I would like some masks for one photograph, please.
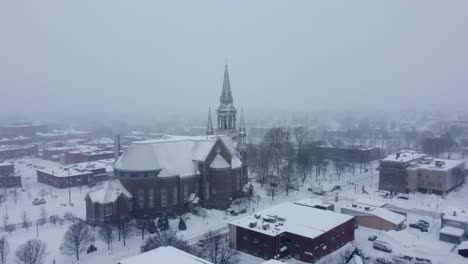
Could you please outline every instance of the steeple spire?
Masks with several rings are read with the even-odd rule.
[[[208,119],[207,126],[206,134],[209,135],[213,135],[214,133],[213,124],[212,122],[211,111],[209,107]]]
[[[243,108],[241,108],[241,112],[239,124],[239,135],[246,135],[246,130],[245,123],[244,119]]]
[[[220,102],[221,104],[226,105],[233,104],[233,99],[231,89],[229,76],[228,67],[227,63],[226,62],[225,68],[223,84],[221,97],[220,98]]]

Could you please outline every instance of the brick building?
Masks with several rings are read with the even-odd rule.
[[[329,146],[315,146],[315,151],[323,153],[326,159],[335,160],[339,160],[352,162],[363,163],[367,163],[376,160],[380,159],[380,150],[378,147],[370,148],[366,148],[359,146],[345,146],[341,147]]]
[[[243,174],[242,165],[231,138],[227,136],[213,136],[190,137],[170,136],[157,140],[135,142],[117,161],[114,166],[114,175],[134,198],[132,216],[137,218],[158,216],[163,213],[173,214],[185,210],[188,204],[194,200],[199,204],[207,208],[225,209],[230,206],[231,201],[242,194],[242,187],[247,181],[247,177]]]
[[[21,187],[21,176],[15,174],[15,171],[14,164],[6,163],[0,163],[0,187],[4,188],[17,187]]]
[[[57,188],[64,188],[81,186],[91,184],[108,179],[108,173],[110,173],[112,169],[110,165],[103,162],[84,162],[86,163],[81,163],[70,165],[60,167],[48,168],[37,170],[37,181]]]
[[[354,240],[354,217],[336,213],[326,210],[290,203],[285,203],[260,211],[253,215],[229,222],[229,232],[230,246],[235,249],[266,259],[270,259],[289,255],[303,262],[313,263],[325,256],[344,246],[345,244]]]

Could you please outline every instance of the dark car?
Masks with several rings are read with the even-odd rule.
[[[334,187],[330,190],[333,191],[341,191],[341,186],[340,185],[337,185],[333,186]]]
[[[428,232],[428,226],[427,228],[424,224],[418,223],[411,223],[408,225],[412,228],[415,228],[420,230],[422,232]]]
[[[418,222],[418,224],[427,228],[429,228],[430,225],[429,222],[428,222],[424,220],[418,220],[417,224]]]

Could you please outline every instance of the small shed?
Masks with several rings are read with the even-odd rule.
[[[450,226],[444,226],[444,227],[440,229],[439,236],[439,240],[448,242],[456,244],[461,243],[466,232],[462,229]]]

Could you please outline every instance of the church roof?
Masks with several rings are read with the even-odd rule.
[[[88,193],[89,197],[93,203],[99,203],[103,204],[115,202],[118,197],[118,196],[123,195],[127,197],[128,198],[132,198],[132,196],[130,192],[123,186],[119,180],[111,180],[106,182],[96,190],[92,191]]]
[[[194,137],[174,136],[166,136],[166,138],[155,140],[136,142],[133,143],[117,161],[114,166],[115,170],[128,171],[152,171],[165,169],[167,171],[159,173],[165,176],[169,175],[190,176],[198,173],[197,161],[205,161],[218,139],[227,147],[233,157],[237,154],[232,139],[226,136],[198,136]]]
[[[217,169],[223,169],[231,167],[229,163],[218,153],[210,165],[210,168]]]

